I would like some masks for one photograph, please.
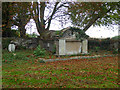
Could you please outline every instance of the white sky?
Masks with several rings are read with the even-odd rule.
[[[117,25],[113,25],[114,28],[109,28],[111,27],[108,28],[103,26],[101,27],[98,26],[96,27],[91,26],[86,32],[86,34],[90,36],[90,37],[97,38],[104,38],[113,37],[118,35],[118,26]],[[37,35],[38,34],[35,23],[33,19],[32,19],[29,21],[31,22],[26,25],[27,32],[28,34],[32,34],[34,31]],[[50,30],[62,30],[60,29],[65,28],[71,25],[69,24],[71,23],[67,23],[64,27],[61,27],[60,23],[57,21],[53,21],[50,27]]]

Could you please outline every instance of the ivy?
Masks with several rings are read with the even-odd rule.
[[[71,32],[76,32],[75,35],[77,40],[82,40],[86,38],[86,39],[90,36],[86,35],[86,33],[82,30],[81,29],[74,27],[72,27],[69,29],[73,31]]]

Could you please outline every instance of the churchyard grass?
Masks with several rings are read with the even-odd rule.
[[[3,54],[2,75],[2,82],[3,88],[118,88],[118,81],[119,83],[118,74],[118,58],[117,56],[111,57],[105,57],[88,59],[84,59],[78,60],[79,59],[73,60],[60,61],[50,62],[45,62],[47,63],[40,62],[40,60],[36,57],[32,55],[34,51],[30,50],[26,50],[24,51],[17,51],[13,53],[10,53],[4,50],[2,56]]]

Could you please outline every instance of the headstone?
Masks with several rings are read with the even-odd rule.
[[[59,39],[59,55],[65,55],[66,48],[64,47],[66,47],[65,40],[63,39]]]
[[[15,45],[13,44],[9,44],[8,48],[9,52],[14,52],[15,50]]]
[[[83,54],[87,54],[88,52],[88,40],[86,39],[85,38],[82,42],[82,52]]]

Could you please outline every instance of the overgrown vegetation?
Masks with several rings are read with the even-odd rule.
[[[61,32],[60,31],[56,31],[55,33],[56,35],[60,35]]]
[[[69,27],[68,31],[69,30],[71,30],[73,35],[74,31],[75,33],[76,39],[79,40],[87,39],[89,36],[85,33],[86,32],[80,29],[81,28],[73,27]],[[63,36],[64,30],[65,29],[67,28],[65,28],[61,30],[60,34],[59,34],[61,38],[62,34]]]
[[[116,36],[110,39],[115,40],[119,40],[120,39],[120,35]]]
[[[106,39],[89,39],[88,44],[88,46],[89,50],[93,50],[96,51],[101,50],[114,51],[120,47],[116,47],[115,44],[116,46],[118,41],[108,38]],[[98,50],[98,48],[99,48],[99,49]]]
[[[118,54],[118,52],[119,54],[118,49],[114,49],[113,52],[113,54]]]
[[[77,32],[76,35],[76,39],[79,40],[80,39],[81,40],[86,39],[90,36],[86,35],[85,31],[84,31],[80,29],[75,27],[72,27],[69,29],[73,31],[71,32]]]
[[[45,49],[40,47],[40,45],[37,45],[39,46],[35,49],[34,54],[36,56],[42,56],[40,55],[45,56],[46,54],[46,53]]]
[[[26,34],[26,37],[31,38],[32,37],[33,38],[37,38],[38,36],[38,35],[34,33],[32,34]]]
[[[2,49],[8,48],[8,46],[10,43],[11,39],[9,38],[3,40],[2,38]]]
[[[18,30],[10,29],[5,29],[7,30],[3,30],[2,35],[2,37],[19,37],[20,35]]]

